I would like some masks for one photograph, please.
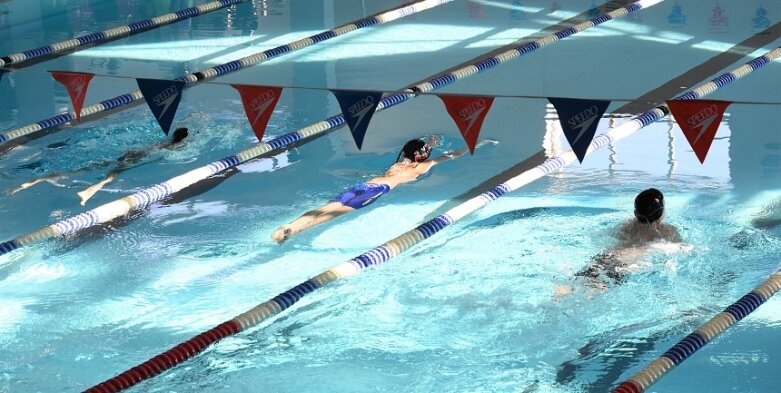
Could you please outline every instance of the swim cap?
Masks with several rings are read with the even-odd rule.
[[[661,218],[664,208],[664,198],[662,193],[658,190],[654,188],[649,188],[638,194],[635,200],[635,209],[634,213],[637,219],[642,223],[649,224]]]
[[[414,139],[407,142],[402,149],[397,158],[397,163],[402,158],[409,160],[413,162],[422,162],[426,160],[429,156],[431,152],[431,147],[421,139]]]
[[[172,143],[175,144],[180,142],[188,136],[188,129],[183,127],[184,128],[179,128],[174,131],[172,139]]]

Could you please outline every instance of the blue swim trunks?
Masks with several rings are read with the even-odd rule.
[[[355,209],[359,209],[372,203],[381,196],[389,191],[390,187],[385,184],[365,183],[354,186],[340,195],[338,198],[333,200],[344,205]]]

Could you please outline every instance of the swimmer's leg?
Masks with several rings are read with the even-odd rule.
[[[116,174],[113,172],[108,174],[106,178],[90,186],[86,189],[82,191],[77,193],[81,200],[80,205],[84,206],[89,199],[96,193],[115,178]]]
[[[321,207],[307,212],[295,220],[277,229],[271,236],[273,240],[280,244],[288,239],[289,237],[302,231],[337,217],[356,210],[339,202],[330,202]]]
[[[47,182],[53,185],[60,187],[66,187],[56,181],[63,178],[67,175],[59,174],[54,174],[35,179],[29,182],[24,183],[15,189],[10,189],[6,191],[7,194],[12,195],[18,192],[26,189],[43,182]]]

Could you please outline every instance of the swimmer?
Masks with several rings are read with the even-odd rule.
[[[427,143],[420,139],[414,139],[407,142],[403,147],[397,158],[396,163],[389,167],[383,176],[374,177],[345,191],[339,196],[325,205],[305,213],[295,220],[280,227],[271,236],[273,240],[280,244],[287,240],[290,236],[339,216],[367,206],[400,184],[406,183],[416,180],[438,163],[458,157],[467,152],[469,148],[463,148],[459,150],[447,153],[435,159],[428,160],[431,153],[431,146]],[[489,142],[487,139],[479,142],[476,146],[481,146]]]
[[[177,128],[174,132],[171,140],[163,142],[143,150],[133,150],[126,153],[117,159],[118,164],[106,176],[103,180],[93,184],[84,190],[77,193],[81,201],[80,203],[83,207],[90,198],[107,184],[115,179],[118,174],[135,166],[141,159],[154,152],[164,149],[168,149],[181,143],[188,135],[188,128]]]
[[[608,283],[621,284],[626,273],[644,267],[640,259],[649,253],[655,251],[661,251],[667,253],[690,251],[693,247],[684,244],[676,227],[662,222],[664,214],[664,198],[662,193],[654,188],[650,188],[637,195],[634,204],[635,208],[634,213],[635,219],[624,223],[618,228],[617,236],[619,243],[610,249],[593,257],[589,266],[577,272],[574,276],[584,278],[588,287],[601,290],[607,289]],[[558,286],[555,291],[558,296],[566,295],[572,292],[574,288],[567,286]]]
[[[116,162],[115,167],[106,176],[103,180],[93,184],[83,191],[77,193],[81,200],[82,206],[98,191],[104,186],[116,178],[118,174],[135,166],[144,158],[150,154],[163,149],[169,149],[180,144],[188,135],[188,128],[178,128],[173,134],[171,140],[154,145],[142,150],[132,150],[127,152],[115,161],[109,161],[91,165],[87,167],[66,173],[56,173],[47,175],[22,184],[18,188],[8,191],[9,194],[13,194],[43,182],[47,182],[58,187],[67,187],[57,181],[77,174]]]

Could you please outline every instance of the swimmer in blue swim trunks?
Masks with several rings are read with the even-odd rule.
[[[271,235],[272,239],[280,244],[293,235],[334,218],[369,205],[398,185],[416,180],[422,175],[428,172],[433,165],[462,155],[469,150],[465,148],[448,153],[435,159],[428,160],[432,147],[421,139],[413,139],[406,143],[397,157],[397,161],[387,170],[383,176],[374,177],[366,182],[352,187],[330,202],[314,210],[309,211],[290,223],[282,226]],[[482,146],[490,141],[482,141],[476,146]]]

